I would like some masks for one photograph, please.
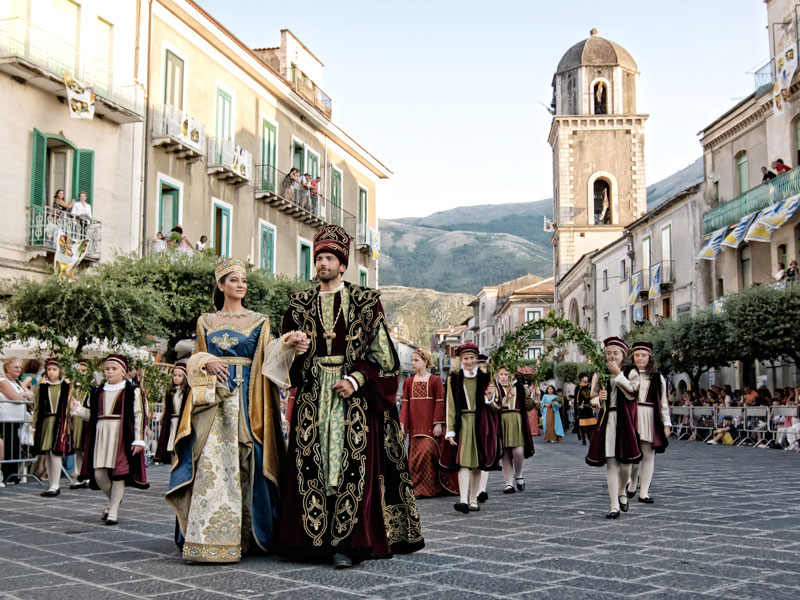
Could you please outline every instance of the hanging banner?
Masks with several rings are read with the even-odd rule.
[[[200,144],[200,138],[201,124],[195,119],[190,116],[185,112],[181,112],[181,122],[178,138],[186,145],[193,148],[199,152],[203,152]]]
[[[543,230],[546,232],[551,232],[555,231],[556,227],[555,226],[555,222],[549,219],[548,217],[544,216],[543,219],[544,219],[544,223]]]
[[[247,171],[247,162],[245,159],[245,154],[246,150],[241,146],[237,144],[234,144],[233,155],[233,169],[241,174],[245,178],[249,179],[249,174]]]
[[[741,218],[734,228],[723,240],[721,245],[727,247],[738,248],[751,224],[758,213],[757,211]]]
[[[794,215],[800,205],[800,193],[783,201],[775,211],[764,215],[762,218],[766,224],[774,229],[776,229],[786,224]]]
[[[797,67],[797,57],[796,44],[793,44],[776,56],[776,79],[773,90],[774,114],[781,114],[785,109],[786,105],[789,101],[789,91],[791,82]]]
[[[773,220],[779,216],[786,202],[782,201],[777,204],[762,211],[747,231],[744,239],[748,242],[770,242],[773,233],[777,227],[773,225]]]
[[[376,230],[369,228],[369,237],[370,247],[372,258],[376,260],[379,258],[380,244],[380,239]]]
[[[75,268],[81,261],[84,257],[88,248],[88,240],[77,240],[71,237],[61,229],[58,229],[57,240],[54,261],[54,272],[59,278],[68,279],[72,278]]]
[[[67,97],[71,118],[93,119],[94,111],[95,96],[92,88],[84,86],[72,78],[65,72],[63,75],[66,88]]]
[[[699,259],[711,260],[715,259],[719,251],[728,229],[729,227],[725,226],[713,232],[703,247],[698,254],[696,258]]]
[[[641,272],[636,272],[631,277],[631,293],[629,299],[629,304],[634,304],[639,300],[639,296],[641,291]]]
[[[651,280],[648,292],[648,298],[654,298],[661,295],[660,288],[661,290],[662,274],[662,263],[659,263],[655,268],[651,269]]]

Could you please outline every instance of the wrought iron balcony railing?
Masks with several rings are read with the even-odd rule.
[[[162,146],[168,152],[175,152],[179,158],[184,158],[189,162],[195,162],[204,156],[207,149],[205,126],[185,112],[173,106],[167,105],[153,106],[152,129],[152,145]]]
[[[755,96],[757,98],[771,91],[774,85],[774,61],[770,60],[763,66],[754,72]]]
[[[27,220],[25,236],[25,243],[28,248],[40,248],[55,252],[58,242],[59,231],[76,241],[88,240],[88,245],[85,260],[100,260],[102,224],[97,220],[86,220],[73,216],[62,210],[51,207],[43,207],[27,206]]]
[[[249,184],[253,177],[253,160],[252,153],[240,146],[225,138],[208,137],[207,169],[209,174],[213,174],[220,179],[228,180],[235,185]]]
[[[0,58],[15,58],[28,68],[17,68],[11,63],[3,63],[2,69],[26,81],[33,76],[32,68],[40,69],[48,74],[47,82],[33,82],[38,86],[53,92],[63,93],[63,77],[65,73],[82,84],[93,88],[96,98],[130,111],[130,115],[121,115],[115,110],[109,110],[108,115],[112,120],[123,122],[141,119],[145,111],[144,93],[140,86],[133,84],[119,85],[112,66],[96,59],[80,48],[60,39],[54,32],[48,31],[19,18],[0,19]],[[52,83],[60,83],[59,87],[54,87]]]
[[[652,264],[649,269],[643,269],[638,272],[641,283],[640,294],[644,295],[648,294],[653,282],[652,280],[660,265],[661,268],[661,278],[660,283],[662,293],[665,286],[671,286],[674,282],[673,261],[669,260],[665,260],[658,263]],[[632,283],[634,278],[630,278]]]
[[[290,84],[296,93],[321,112],[330,120],[332,112],[332,99],[320,89],[313,80],[304,73],[295,67],[289,67],[286,79]]]
[[[263,200],[283,211],[291,214],[314,227],[327,223],[340,225],[353,237],[357,237],[357,217],[342,208],[341,204],[333,201],[319,192],[315,193],[311,186],[306,186],[298,179],[294,179],[287,173],[281,171],[270,165],[256,165],[255,172],[254,194],[257,199]]]
[[[767,207],[796,194],[800,193],[800,169],[795,168],[765,183],[761,184],[734,198],[704,213],[703,218],[703,233],[707,234],[724,226],[729,226],[734,224],[743,217],[753,212]]]

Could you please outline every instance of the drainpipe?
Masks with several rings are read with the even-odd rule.
[[[146,202],[147,194],[149,160],[148,145],[150,140],[149,119],[149,93],[151,81],[152,20],[153,10],[153,0],[148,0],[147,50],[146,72],[145,109],[144,131],[142,137],[143,141],[142,156],[142,162],[143,166],[141,178],[141,230],[142,234],[141,249],[141,255],[145,254],[147,246],[147,206]]]

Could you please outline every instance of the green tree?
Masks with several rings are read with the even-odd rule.
[[[727,325],[733,359],[746,360],[775,361],[789,359],[797,365],[800,355],[800,288],[779,289],[758,286],[748,289],[726,298],[723,316]]]
[[[565,382],[578,383],[578,378],[579,374],[585,372],[591,375],[592,369],[590,364],[583,362],[571,362],[567,361],[557,363],[554,368],[555,375],[562,381]]]
[[[131,256],[122,256],[110,263],[101,264],[95,269],[97,276],[116,285],[129,286],[145,289],[165,302],[167,309],[162,321],[167,333],[168,345],[171,350],[177,341],[195,337],[197,317],[202,313],[212,311],[212,296],[215,286],[215,270],[218,259],[206,253],[187,254],[169,251],[142,258]],[[247,275],[248,291],[246,302],[249,308],[269,316],[272,334],[278,334],[281,319],[292,294],[305,288],[308,284],[282,276],[274,276],[258,270],[250,270]]]
[[[6,303],[9,324],[32,324],[46,331],[52,332],[62,339],[72,339],[76,341],[78,354],[85,345],[93,341],[105,342],[111,345],[127,343],[135,345],[145,345],[152,342],[153,336],[164,336],[169,332],[164,324],[167,314],[167,305],[160,296],[153,294],[151,290],[128,284],[122,285],[106,280],[95,273],[88,273],[68,282],[53,276],[41,282],[24,279],[18,281],[11,289],[12,294]]]
[[[729,365],[732,360],[732,354],[726,324],[722,315],[716,314],[709,310],[705,310],[692,315],[688,315],[673,321],[667,321],[664,325],[652,329],[652,339],[656,361],[661,370],[668,373],[686,373],[690,378],[694,389],[698,389],[700,377],[712,368],[719,368]]]

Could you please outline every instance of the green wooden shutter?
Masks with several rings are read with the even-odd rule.
[[[33,144],[32,161],[31,182],[30,205],[37,207],[44,207],[46,203],[46,178],[47,140],[46,135],[34,128],[33,133]]]
[[[87,196],[87,203],[93,205],[93,181],[94,151],[78,149],[74,153],[73,178],[73,190],[72,197],[77,201],[80,192],[86,192]]]

